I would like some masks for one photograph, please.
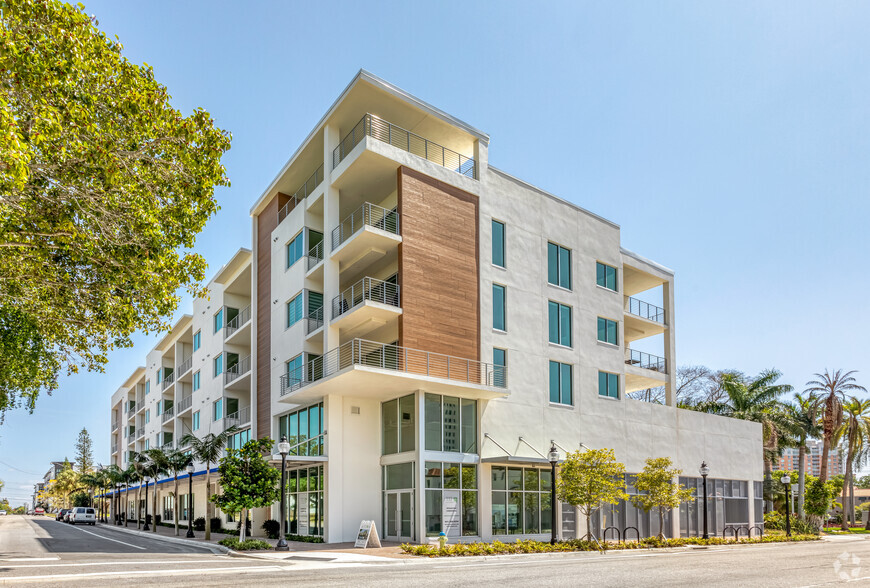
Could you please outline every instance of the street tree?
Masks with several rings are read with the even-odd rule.
[[[560,501],[566,502],[579,509],[586,519],[587,533],[584,537],[598,540],[591,528],[591,516],[605,504],[616,504],[627,498],[624,481],[625,465],[616,461],[613,449],[590,449],[568,453],[565,460],[560,467],[557,485],[557,495]]]
[[[172,474],[174,479],[173,502],[175,535],[180,536],[179,523],[179,488],[178,477],[179,473],[186,471],[187,466],[191,463],[192,457],[183,452],[177,450],[173,450],[166,453],[166,468],[167,472]]]
[[[80,474],[90,473],[93,468],[94,462],[92,444],[91,438],[86,428],[83,428],[80,432],[76,444],[76,466]]]
[[[804,506],[806,482],[805,463],[806,463],[807,439],[816,437],[820,434],[819,419],[820,405],[817,397],[813,394],[803,395],[795,393],[792,404],[786,406],[795,429],[795,439],[797,443],[799,456],[798,463],[798,496],[796,510],[800,518],[804,517]]]
[[[208,112],[197,108],[187,116],[172,106],[169,91],[156,80],[151,66],[132,63],[122,55],[123,44],[99,30],[97,21],[85,14],[83,5],[51,0],[0,0],[0,159],[0,365],[0,412],[22,404],[32,412],[40,390],[55,390],[60,371],[101,370],[111,349],[130,346],[132,333],[166,330],[184,289],[194,296],[204,295],[205,260],[192,251],[195,238],[218,209],[214,187],[230,185],[220,159],[230,147],[231,136],[217,127]]]
[[[152,505],[151,511],[154,523],[151,530],[156,533],[157,527],[156,520],[158,499],[157,494],[157,480],[159,476],[167,473],[169,464],[166,453],[162,450],[158,448],[156,449],[149,449],[144,452],[148,460],[145,467],[145,475],[151,478],[154,483],[154,490],[151,497]]]
[[[846,469],[844,478],[842,519],[841,524],[843,530],[848,530],[850,522],[855,523],[855,510],[853,486],[853,466],[857,455],[863,455],[862,450],[865,446],[870,435],[870,400],[862,400],[852,397],[843,404],[844,419],[842,425],[835,430],[832,442],[836,445],[844,445],[846,457]]]
[[[210,433],[201,439],[189,432],[181,440],[181,446],[190,446],[191,456],[205,465],[206,501],[206,516],[205,539],[210,541],[211,531],[210,521],[213,516],[213,507],[212,502],[209,498],[212,494],[210,479],[210,465],[218,462],[230,437],[238,431],[238,427],[232,426],[217,435]]]
[[[222,493],[211,496],[211,500],[220,507],[222,511],[231,514],[241,513],[240,541],[245,541],[247,514],[250,509],[270,507],[280,498],[280,492],[277,486],[280,472],[269,464],[263,456],[271,454],[273,442],[269,437],[256,440],[251,440],[244,444],[240,450],[229,449],[226,456],[220,459],[219,469]]]
[[[646,464],[642,471],[637,474],[634,486],[639,494],[631,496],[631,502],[637,507],[647,512],[654,508],[658,509],[659,521],[659,532],[658,537],[665,539],[664,530],[664,518],[667,510],[678,508],[683,502],[690,502],[694,500],[693,492],[682,485],[677,481],[682,472],[680,468],[673,468],[671,459],[667,457],[646,459]]]

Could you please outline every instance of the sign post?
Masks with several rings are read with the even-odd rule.
[[[354,547],[358,548],[381,547],[381,545],[376,528],[374,520],[364,520],[361,521],[357,538]]]

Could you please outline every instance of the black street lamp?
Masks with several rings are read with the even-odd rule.
[[[286,541],[286,494],[285,490],[286,478],[286,459],[290,449],[290,445],[286,436],[282,435],[280,442],[278,444],[278,449],[281,456],[281,485],[280,508],[280,515],[281,519],[279,540],[275,548],[278,551],[289,551],[289,546]]]
[[[699,472],[703,480],[703,490],[702,488],[703,496],[703,539],[709,539],[708,530],[707,500],[707,476],[709,473],[709,468],[704,460],[702,463]]]
[[[148,490],[149,480],[148,476],[144,476],[145,492],[145,521],[144,525],[142,529],[144,531],[149,531],[150,529],[148,522]]]
[[[121,497],[120,492],[122,484],[117,482],[116,487],[115,496],[117,505],[115,515],[115,524],[120,527],[121,524]]]
[[[791,488],[790,484],[791,480],[789,475],[787,474],[781,477],[780,481],[785,487],[785,498],[786,520],[786,533],[787,537],[791,537],[790,515],[790,511],[789,496],[791,493]],[[845,511],[844,514],[845,517]]]
[[[189,538],[195,538],[192,526],[193,516],[193,505],[192,482],[192,478],[194,471],[194,466],[192,462],[187,465],[186,469],[189,481],[188,510],[187,516],[188,522],[188,527],[186,537]]]
[[[556,543],[557,530],[556,501],[556,466],[559,460],[559,453],[554,441],[551,441],[551,447],[548,453],[548,459],[551,465],[551,537],[550,544],[552,545]]]

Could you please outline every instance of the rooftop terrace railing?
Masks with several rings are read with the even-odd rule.
[[[338,166],[341,162],[365,136],[369,136],[454,171],[469,178],[478,179],[478,173],[477,164],[475,160],[426,139],[371,114],[366,114],[342,140],[333,152],[333,169]]]
[[[655,305],[630,297],[626,297],[627,302],[626,309],[630,314],[649,320],[663,324],[666,322],[665,311],[664,309]]]
[[[324,168],[322,163],[299,189],[292,195],[288,201],[278,212],[278,217],[277,221],[279,225],[293,209],[316,189],[324,179]]]
[[[654,355],[644,352],[628,348],[625,363],[634,366],[652,370],[665,374],[667,373],[666,361],[665,358]]]
[[[400,306],[400,290],[399,285],[369,277],[364,277],[333,299],[332,310],[332,316],[333,320],[346,313],[367,300],[398,307]]]
[[[337,226],[332,230],[332,251],[336,249],[362,228],[367,225],[396,235],[400,234],[399,215],[395,210],[390,210],[377,205],[366,202],[347,217]]]

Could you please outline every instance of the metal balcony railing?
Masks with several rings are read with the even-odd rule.
[[[305,317],[306,321],[306,334],[310,334],[319,328],[323,325],[323,308],[322,306],[308,314],[310,316]]]
[[[117,444],[113,444],[112,446],[111,453],[113,454],[117,453]]]
[[[167,451],[171,450],[175,447],[174,446],[173,442],[167,442],[160,446],[161,451]]]
[[[232,319],[227,322],[224,328],[224,338],[226,339],[238,330],[248,322],[251,320],[251,306],[249,305],[243,309]]]
[[[127,432],[126,438],[128,442],[133,441],[136,437],[136,430],[134,429]]]
[[[175,375],[173,371],[167,375],[165,375],[162,384],[162,390],[165,390],[174,383],[175,379]]]
[[[280,224],[293,209],[316,189],[324,179],[324,166],[321,164],[302,186],[291,196],[289,200],[278,212],[278,224]]]
[[[229,415],[224,419],[224,430],[232,426],[240,426],[250,422],[250,406],[241,409],[237,412]]]
[[[369,277],[364,277],[333,299],[332,308],[332,319],[334,320],[342,314],[346,313],[367,300],[398,307],[400,307],[400,289],[398,285]]]
[[[176,406],[177,410],[177,414],[179,414],[186,410],[192,406],[192,395],[181,399]]]
[[[655,305],[630,297],[626,297],[626,310],[631,314],[649,320],[663,324],[666,322],[665,311],[664,309]]]
[[[304,386],[330,376],[348,367],[356,365],[463,382],[502,388],[507,387],[507,367],[484,363],[474,360],[455,357],[360,339],[353,339],[321,356],[311,360],[305,365],[280,376],[280,395],[284,396]]]
[[[359,230],[367,225],[398,235],[400,233],[399,216],[398,212],[391,210],[366,202],[341,222],[332,232],[332,250],[336,249]]]
[[[162,422],[166,422],[170,420],[174,417],[175,413],[175,407],[173,406],[166,409],[165,409],[162,415]]]
[[[128,416],[133,415],[136,411],[136,404],[137,403],[133,402],[129,405],[127,412]]]
[[[478,179],[477,162],[472,158],[467,157],[370,114],[366,114],[342,140],[333,152],[333,170],[342,161],[365,136],[369,136],[454,171],[469,178]]]
[[[186,359],[181,363],[176,371],[179,377],[183,376],[186,372],[192,368],[192,356]]]
[[[323,251],[324,245],[322,240],[308,251],[307,258],[307,270],[311,271],[310,270],[323,260]]]
[[[138,428],[136,431],[136,437],[137,439],[143,437],[144,435],[144,428]]]
[[[118,429],[119,425],[118,421],[114,421],[112,424],[112,425],[111,431],[114,431]]]
[[[665,358],[636,350],[627,349],[625,364],[652,370],[665,374],[667,373],[666,361]]]
[[[249,355],[239,360],[237,364],[227,368],[225,375],[225,383],[228,384],[250,371],[251,367],[251,356]]]

